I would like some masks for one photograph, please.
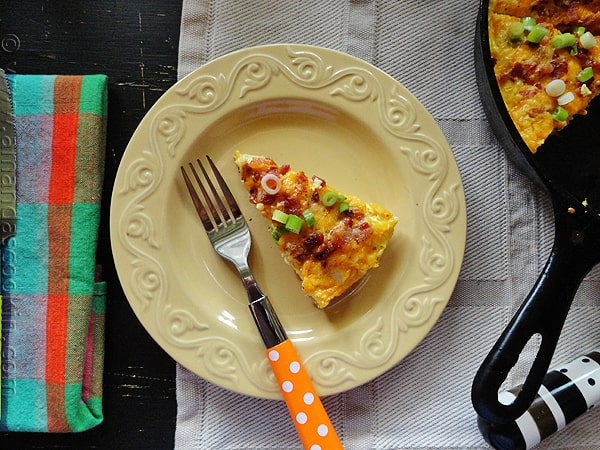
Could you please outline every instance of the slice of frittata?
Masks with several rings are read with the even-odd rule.
[[[242,154],[236,151],[234,158],[244,184],[249,193],[249,199],[270,223],[271,231],[286,262],[290,264],[301,279],[304,292],[313,298],[318,308],[324,308],[336,297],[340,296],[365,275],[369,270],[378,266],[381,257],[393,233],[397,218],[391,212],[376,204],[365,202],[355,196],[343,194],[328,185],[325,180],[316,176],[309,178],[305,173],[291,170],[289,165],[279,165],[269,157]]]

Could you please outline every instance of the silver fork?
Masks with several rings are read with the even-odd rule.
[[[202,199],[183,165],[181,169],[183,177],[193,203],[213,247],[219,255],[234,264],[239,272],[249,300],[249,307],[266,348],[266,354],[278,384],[305,450],[327,450],[344,449],[305,369],[292,343],[288,338],[267,296],[262,292],[250,270],[247,259],[251,246],[251,236],[248,226],[234,197],[212,160],[207,155],[207,159],[221,192],[219,193],[214,183],[199,159],[195,161],[202,175],[198,173],[193,163],[189,162],[189,170],[192,174],[201,193]]]

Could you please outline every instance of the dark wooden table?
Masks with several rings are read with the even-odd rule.
[[[94,429],[79,434],[0,433],[0,448],[71,448],[152,449],[173,448],[176,413],[175,388],[175,363],[155,343],[141,326],[131,310],[118,281],[112,257],[109,235],[109,212],[111,191],[120,160],[130,138],[141,119],[156,100],[176,81],[177,53],[181,13],[181,0],[84,0],[80,1],[40,0],[3,0],[0,4],[0,67],[9,73],[30,74],[84,74],[101,73],[109,76],[109,104],[106,172],[98,255],[108,287],[103,405],[105,418],[103,423]]]

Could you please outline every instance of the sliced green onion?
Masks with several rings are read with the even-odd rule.
[[[273,225],[271,228],[271,235],[276,242],[279,242],[280,237],[288,232],[283,225],[275,227]]]
[[[594,36],[591,32],[588,31],[581,35],[580,40],[581,46],[586,49],[590,49],[596,45],[596,40]]]
[[[284,212],[279,210],[275,210],[273,213],[272,218],[273,221],[285,224],[288,218],[288,214]]]
[[[523,25],[525,30],[530,31],[531,31],[536,24],[537,22],[535,18],[533,17],[525,17],[521,19],[521,21]]]
[[[577,80],[583,83],[587,82],[588,81],[592,78],[594,77],[593,67],[585,67],[577,76]]]
[[[553,111],[552,115],[553,119],[557,121],[562,122],[566,121],[568,117],[568,113],[566,109],[560,106],[559,106]]]
[[[565,93],[557,98],[557,103],[562,106],[567,104],[575,100],[575,96],[572,92],[568,91]]]
[[[563,80],[559,79],[555,79],[551,81],[546,85],[545,90],[547,94],[553,97],[558,97],[564,93],[566,89],[566,84]]]
[[[298,234],[300,231],[304,222],[304,220],[296,215],[290,214],[287,219],[286,223],[285,224],[285,229],[293,233]]]
[[[524,35],[525,27],[523,23],[521,22],[513,22],[509,24],[508,31],[508,35],[510,40],[512,41],[516,41],[520,40],[523,35]]]
[[[350,208],[348,203],[347,202],[343,202],[339,204],[339,212],[342,213],[343,213],[349,210]]]
[[[567,48],[575,46],[577,42],[575,35],[568,33],[562,33],[552,38],[551,43],[555,49],[560,49]]]
[[[311,210],[304,210],[303,213],[304,220],[305,220],[307,225],[310,227],[314,226],[316,222],[314,215]]]
[[[592,92],[586,84],[582,84],[580,90],[581,95],[584,96],[588,96],[592,95]]]
[[[281,187],[281,179],[276,175],[272,173],[268,173],[263,176],[261,180],[261,184],[264,190],[269,194],[274,195],[278,193]]]
[[[533,43],[538,43],[548,34],[549,30],[539,25],[535,25],[531,30],[528,35],[527,37],[527,41]]]
[[[579,26],[574,28],[573,33],[575,35],[578,37],[581,37],[586,31],[585,27],[581,26]]]
[[[333,206],[338,200],[338,194],[332,191],[328,191],[330,192],[325,193],[322,198],[321,200],[324,205],[330,207],[328,206]]]

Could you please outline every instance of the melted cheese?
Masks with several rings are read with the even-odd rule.
[[[252,203],[258,206],[262,215],[271,222],[271,228],[276,229],[282,225],[272,220],[275,209],[302,218],[304,211],[311,211],[315,218],[315,223],[312,227],[304,223],[299,233],[286,232],[278,235],[278,245],[283,257],[293,268],[302,281],[302,290],[313,298],[319,309],[327,306],[333,298],[340,296],[365,275],[367,271],[378,266],[381,257],[392,235],[397,219],[393,214],[377,204],[367,203],[352,195],[345,195],[350,210],[341,214],[337,204],[330,207],[323,205],[321,198],[328,192],[340,193],[327,184],[325,180],[317,177],[308,178],[304,172],[293,171],[287,166],[279,166],[270,158],[235,153],[235,161]],[[273,173],[281,179],[281,187],[277,194],[267,194],[261,184],[261,178],[268,173]]]

